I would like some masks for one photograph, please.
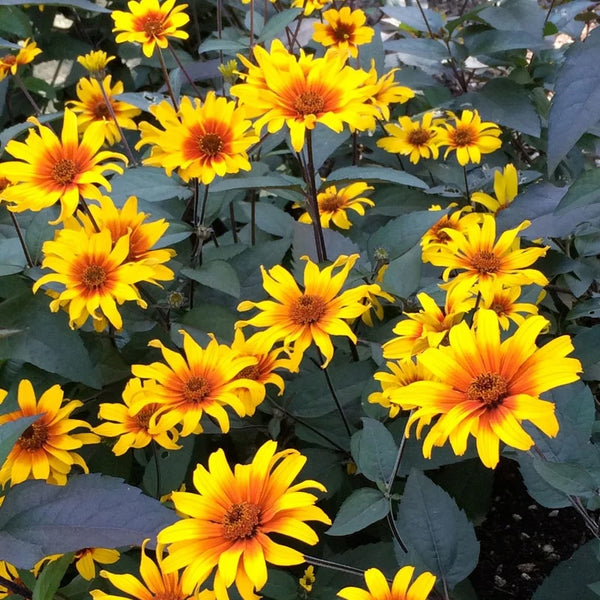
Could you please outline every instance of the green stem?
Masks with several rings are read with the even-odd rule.
[[[159,60],[164,79],[174,108],[177,112],[179,108],[177,100],[175,96],[173,88],[172,88],[168,72],[161,48],[157,46]]]
[[[361,569],[338,563],[324,559],[311,556],[305,554],[303,556],[305,561],[309,564],[334,570],[363,577],[365,572]]]
[[[201,92],[194,83],[181,61],[174,50],[169,43],[168,47],[171,54],[178,66],[185,76],[188,82],[198,97],[203,97]]]
[[[18,237],[21,246],[26,259],[27,264],[29,268],[32,268],[34,265],[33,261],[29,252],[22,232],[14,214],[12,211],[8,210],[10,215]]]
[[[160,500],[161,480],[160,468],[159,466],[158,457],[157,442],[154,440],[152,440],[152,450],[156,473],[156,498]]]
[[[22,80],[18,74],[14,74],[13,78],[33,108],[36,116],[39,117],[42,113],[40,108],[31,95],[25,86]]]

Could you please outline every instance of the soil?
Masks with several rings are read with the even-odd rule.
[[[517,466],[513,461],[502,460],[496,470],[494,483],[492,505],[484,522],[475,529],[481,545],[480,562],[470,578],[479,600],[530,600],[537,588],[557,564],[569,558],[577,548],[592,537],[574,508],[565,508],[558,510],[548,509],[538,504],[528,495]]]

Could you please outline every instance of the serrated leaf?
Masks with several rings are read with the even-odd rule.
[[[195,269],[185,267],[181,270],[181,274],[210,288],[223,292],[236,298],[240,298],[240,282],[237,274],[235,270],[229,263],[219,260],[204,263]]]
[[[23,417],[0,425],[0,466],[3,465],[7,457],[13,448],[15,444],[23,432],[42,415],[32,415],[34,416]]]
[[[370,418],[362,418],[363,429],[352,436],[351,445],[352,455],[358,467],[360,473],[373,482],[387,484],[392,474],[398,452],[396,444],[391,433],[381,422]]]
[[[76,8],[78,8],[92,12],[110,13],[111,11],[105,7],[88,0],[44,0],[43,4],[50,6],[66,6]],[[32,4],[26,0],[2,0],[3,5],[10,6]]]
[[[325,532],[329,535],[336,536],[348,535],[359,531],[380,520],[386,516],[389,510],[389,502],[382,492],[376,489],[370,488],[362,488],[355,491],[344,501],[339,510],[331,527]]]
[[[66,571],[73,559],[73,553],[67,553],[56,560],[50,562],[42,569],[41,573],[37,579],[33,591],[32,600],[54,600],[56,593],[60,586],[61,581]]]
[[[332,172],[327,178],[327,182],[346,181],[388,182],[415,187],[423,189],[430,187],[420,179],[404,171],[383,167],[353,167],[343,167]]]
[[[20,568],[29,569],[40,559],[51,554],[61,554],[87,547],[115,548],[121,546],[140,545],[146,537],[154,539],[158,531],[178,520],[176,514],[162,505],[156,500],[142,495],[140,490],[116,478],[93,474],[72,476],[65,486],[55,486],[39,480],[30,480],[11,487],[8,491],[0,510],[0,559],[11,563]]]

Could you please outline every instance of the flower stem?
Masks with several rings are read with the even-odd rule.
[[[21,246],[28,266],[31,269],[34,265],[33,261],[29,252],[22,232],[14,214],[12,211],[8,210],[10,215],[18,237]]]
[[[198,97],[202,96],[201,92],[194,83],[192,79],[179,58],[173,48],[168,44],[168,48],[171,54],[178,66],[185,76],[188,82]]]
[[[338,397],[329,374],[327,367],[321,367],[326,379],[327,385],[334,402],[343,422],[344,426],[349,437],[352,435],[352,431],[349,422]],[[318,352],[321,364],[324,362],[324,358],[319,349]],[[319,364],[314,361],[316,365]]]
[[[311,556],[305,554],[303,556],[305,561],[309,564],[326,568],[346,573],[355,575],[364,576],[365,571],[361,569],[338,563],[324,559]]]
[[[306,142],[307,158],[304,172],[305,176],[305,180],[308,188],[308,200],[309,204],[318,261],[321,263],[327,261],[327,255],[322,226],[320,219],[320,214],[317,197],[312,139],[312,132],[306,129]]]
[[[166,86],[168,90],[172,103],[176,111],[179,109],[177,100],[174,93],[170,80],[168,72],[161,48],[157,46],[158,56]]]
[[[463,166],[463,173],[465,186],[465,190],[467,201],[470,205],[471,201],[471,196],[468,181],[466,166]]]
[[[156,498],[160,500],[161,480],[160,468],[159,466],[158,457],[157,442],[154,440],[152,440],[152,449],[153,457],[155,465],[156,477]]]
[[[97,223],[88,205],[83,197],[80,197],[80,202],[83,207],[84,211],[87,215],[91,222],[96,232],[96,233],[100,233],[100,228]]]
[[[30,104],[33,108],[36,116],[39,117],[42,113],[40,108],[25,86],[22,80],[18,74],[15,74],[13,77],[18,86],[21,90]]]
[[[11,592],[11,593],[19,595],[27,599],[32,599],[33,595],[32,591],[28,588],[15,582],[1,576],[0,577],[0,584]]]

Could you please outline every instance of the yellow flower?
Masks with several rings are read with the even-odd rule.
[[[110,145],[120,141],[121,136],[109,110],[100,85],[101,85],[110,103],[119,126],[123,129],[137,130],[137,126],[133,118],[140,114],[141,110],[125,102],[117,100],[113,97],[124,92],[123,82],[118,81],[111,88],[111,76],[107,75],[101,83],[96,79],[81,78],[77,85],[77,91],[78,101],[70,101],[66,103],[78,116],[78,130],[84,133],[90,124],[98,122],[103,126],[99,134],[104,136],[104,140]]]
[[[518,193],[518,174],[514,165],[508,164],[502,172],[496,170],[494,174],[494,190],[496,199],[482,192],[476,192],[471,195],[472,201],[479,203],[486,207],[491,212],[496,214],[505,209],[514,199]]]
[[[383,137],[376,142],[378,146],[389,152],[409,156],[410,162],[416,165],[421,158],[427,159],[431,158],[437,159],[439,154],[438,143],[438,125],[433,112],[424,113],[421,121],[413,121],[407,116],[400,117],[398,124],[392,123],[383,126],[390,137]]]
[[[110,231],[106,228],[89,236],[84,230],[65,229],[56,232],[55,240],[44,242],[43,247],[44,259],[41,266],[55,271],[45,275],[36,281],[33,287],[34,293],[47,282],[58,282],[65,287],[50,304],[50,308],[54,313],[67,304],[71,328],[81,327],[90,316],[94,319],[96,329],[100,331],[104,329],[108,321],[117,329],[122,329],[122,319],[116,305],[129,300],[135,301],[144,309],[147,305],[142,299],[134,284],[144,280],[152,281],[153,273],[152,268],[139,263],[126,262],[129,254],[129,235],[122,236],[113,247]]]
[[[415,96],[414,91],[406,86],[397,85],[395,81],[395,72],[400,69],[393,69],[379,78],[373,60],[369,74],[369,78],[365,84],[369,90],[370,97],[369,101],[377,108],[380,115],[386,121],[390,119],[390,115],[389,104],[405,103]]]
[[[499,137],[502,133],[500,128],[493,122],[482,122],[477,110],[464,110],[459,118],[453,113],[449,113],[454,120],[454,125],[447,123],[441,123],[438,143],[442,146],[448,146],[445,153],[444,158],[454,149],[459,164],[463,166],[470,162],[477,163],[481,162],[481,155],[493,152],[501,147],[502,143]]]
[[[108,56],[106,52],[100,50],[96,51],[92,51],[85,55],[78,56],[77,61],[79,63],[89,72],[92,77],[102,77],[109,62],[116,58],[113,56]]]
[[[20,66],[30,63],[42,52],[37,46],[35,42],[29,42],[29,37],[22,43],[22,47],[16,55],[10,53],[0,57],[0,81],[5,78],[8,74],[16,75]]]
[[[331,222],[341,229],[349,229],[352,225],[345,212],[350,209],[361,215],[365,214],[364,206],[374,206],[374,202],[368,198],[364,197],[358,197],[366,191],[374,189],[373,187],[368,185],[364,182],[357,182],[338,190],[335,185],[327,187],[325,191],[317,194],[317,198],[319,209],[320,219],[322,227],[329,228]],[[305,223],[312,223],[312,219],[308,211],[299,217],[298,221]]]
[[[429,431],[423,443],[423,455],[430,459],[433,446],[442,446],[448,439],[456,455],[464,455],[469,435],[476,437],[478,453],[484,465],[493,469],[499,461],[499,440],[519,450],[528,450],[535,442],[521,426],[522,420],[529,420],[548,436],[556,436],[559,425],[554,413],[554,403],[540,399],[540,394],[553,388],[576,381],[582,366],[577,359],[565,357],[574,349],[569,336],[559,336],[540,348],[535,345],[536,338],[547,325],[547,320],[540,316],[532,316],[525,320],[511,337],[501,343],[498,315],[492,310],[480,309],[476,327],[470,329],[465,321],[452,328],[449,334],[449,346],[428,349],[418,359],[439,381],[418,381],[391,393],[390,400],[402,406],[406,403],[418,406],[407,423],[407,431],[414,422],[418,420],[417,435],[436,416],[441,415]]]
[[[77,116],[71,110],[65,109],[61,139],[49,128],[35,121],[39,134],[31,130],[25,142],[9,141],[5,151],[20,160],[0,163],[0,176],[4,176],[13,184],[2,192],[3,199],[14,204],[8,208],[14,212],[21,212],[27,210],[39,211],[60,201],[61,211],[59,218],[51,224],[62,221],[74,213],[81,197],[88,199],[100,199],[102,194],[97,186],[102,186],[110,192],[111,186],[104,174],[108,169],[122,174],[123,170],[118,164],[103,162],[112,158],[126,162],[126,157],[119,153],[107,151],[98,152],[104,140],[102,123],[93,123],[88,127],[79,144]]]
[[[237,378],[241,371],[258,363],[254,356],[239,356],[227,346],[219,344],[213,336],[206,348],[202,348],[186,331],[180,330],[183,337],[183,348],[185,356],[166,347],[158,340],[152,340],[148,345],[160,349],[167,364],[156,362],[149,365],[134,364],[131,372],[137,377],[151,380],[145,386],[132,408],[134,413],[149,404],[155,402],[161,405],[149,423],[159,419],[160,426],[169,429],[178,423],[182,424],[181,436],[202,432],[201,419],[204,413],[215,420],[225,434],[229,429],[229,417],[224,406],[231,406],[239,416],[245,416],[245,408],[235,391],[241,387],[246,387],[252,394],[260,392],[258,382],[248,378]]]
[[[152,148],[150,157],[144,160],[144,164],[164,168],[169,176],[175,170],[186,182],[195,176],[205,184],[211,183],[215,176],[223,176],[227,173],[236,173],[242,170],[249,171],[251,167],[246,150],[260,139],[256,136],[247,132],[252,123],[246,119],[246,112],[225,98],[217,96],[210,90],[203,105],[197,97],[193,102],[189,97],[183,97],[178,113],[167,100],[156,106],[149,108],[164,129],[159,129],[146,122],[140,123],[141,139],[136,148],[151,144]]]
[[[228,598],[227,589],[235,583],[243,600],[255,600],[254,590],[259,591],[268,582],[267,563],[283,566],[301,564],[305,560],[300,552],[272,540],[269,534],[282,534],[311,545],[317,544],[318,536],[305,521],[317,521],[328,524],[330,520],[322,510],[315,506],[316,496],[303,490],[310,488],[326,491],[317,481],[305,480],[291,486],[307,459],[294,449],[276,452],[277,442],[269,441],[260,447],[250,464],[238,464],[232,472],[222,449],[210,454],[207,469],[198,464],[192,476],[197,493],[173,492],[172,499],[177,510],[189,516],[159,532],[158,543],[169,544],[169,554],[164,563],[164,570],[171,573],[183,567],[182,586],[190,594],[216,569],[214,585],[217,598]]]
[[[21,434],[0,470],[0,486],[10,480],[13,486],[28,479],[41,479],[53,484],[64,485],[73,465],[79,465],[86,474],[90,471],[82,457],[74,451],[86,444],[98,443],[99,437],[92,433],[71,433],[74,428],[91,429],[86,421],[69,418],[70,414],[84,404],[77,400],[69,400],[63,406],[63,391],[59,385],[54,385],[43,393],[37,402],[33,386],[29,380],[20,380],[18,388],[18,410],[0,416],[0,425],[26,416],[41,415],[39,419],[33,423]],[[0,389],[0,403],[6,396],[6,392]]]
[[[299,579],[299,583],[301,587],[305,590],[310,593],[316,580],[314,572],[314,565],[309,565],[305,570],[303,576]]]
[[[98,548],[85,548],[76,552],[74,556],[75,566],[81,577],[89,581],[96,577],[96,563],[101,564],[112,564],[118,561],[120,557],[120,553],[116,549]]]
[[[161,4],[156,0],[130,0],[128,4],[129,12],[114,10],[111,15],[114,21],[115,26],[112,31],[117,32],[116,43],[126,42],[141,43],[144,55],[148,57],[152,56],[155,46],[164,49],[168,47],[168,38],[188,39],[189,35],[179,29],[189,22],[189,16],[183,12],[188,5],[184,3],[175,7],[175,0],[166,0]]]
[[[290,6],[297,8],[304,8],[304,16],[309,16],[316,10],[320,10],[330,2],[330,0],[293,0],[292,5]]]
[[[373,37],[375,31],[370,27],[364,26],[366,19],[365,13],[361,9],[353,10],[346,6],[339,10],[333,9],[328,10],[323,13],[324,23],[315,23],[314,28],[313,40],[327,47],[333,47],[345,57],[350,56],[356,58],[358,54],[358,46],[369,43]]]
[[[345,65],[345,57],[328,54],[322,58],[309,58],[301,51],[299,59],[289,53],[279,40],[273,40],[270,52],[259,46],[254,46],[254,57],[259,66],[251,66],[244,82],[233,86],[230,91],[247,109],[250,117],[259,117],[254,127],[258,133],[265,124],[270,134],[279,131],[285,123],[290,131],[292,147],[297,153],[303,148],[306,130],[311,130],[320,122],[336,132],[341,132],[346,122],[355,130],[372,129],[375,124],[374,118],[379,112],[367,102],[372,95],[372,86],[364,86],[369,76],[366,72]]]
[[[470,223],[479,223],[481,216],[477,213],[472,213],[472,208],[469,206],[449,212],[440,218],[423,236],[421,241],[421,245],[423,249],[423,254],[422,258],[423,262],[430,262],[430,256],[442,250],[452,240],[447,231],[448,229],[455,230],[465,233]],[[434,205],[428,210],[433,211],[438,211],[442,209],[439,205]],[[456,207],[456,203],[451,203],[448,208]]]
[[[142,448],[148,446],[152,441],[169,450],[175,450],[181,448],[176,443],[178,436],[177,430],[172,427],[167,429],[162,422],[156,422],[156,415],[160,405],[156,403],[145,404],[138,412],[133,413],[131,408],[133,404],[141,395],[145,395],[144,385],[140,379],[132,378],[127,383],[122,395],[123,403],[102,403],[99,407],[98,418],[110,422],[102,423],[93,429],[96,434],[107,437],[120,437],[111,450],[117,456],[123,455],[129,448]]]
[[[334,335],[346,336],[356,343],[357,338],[345,320],[357,318],[370,307],[362,302],[371,291],[379,291],[379,285],[362,285],[340,292],[347,279],[350,270],[358,259],[358,255],[346,256],[342,255],[331,265],[322,270],[306,256],[302,257],[306,262],[304,273],[304,291],[301,291],[293,277],[284,267],[277,265],[267,271],[262,266],[263,287],[276,301],[268,300],[257,303],[246,301],[239,304],[238,310],[243,311],[257,308],[260,312],[249,320],[236,322],[236,328],[250,325],[268,329],[263,333],[270,344],[283,340],[285,351],[290,355],[290,370],[296,371],[307,348],[315,342],[325,359],[323,367],[327,366],[333,356],[334,350],[330,337]]]
[[[492,310],[498,315],[500,325],[503,330],[508,330],[511,321],[518,325],[522,324],[526,317],[521,314],[532,315],[538,313],[538,307],[534,304],[516,302],[521,294],[521,288],[517,286],[506,288],[499,286],[494,286],[490,295],[486,298],[481,297],[480,307]],[[475,312],[475,321],[478,316],[478,312]]]
[[[434,586],[436,578],[431,572],[425,572],[418,576],[411,584],[411,580],[414,574],[414,566],[404,566],[396,573],[391,588],[382,572],[375,568],[368,569],[364,575],[368,592],[361,588],[347,587],[338,592],[337,596],[346,600],[426,600]]]

